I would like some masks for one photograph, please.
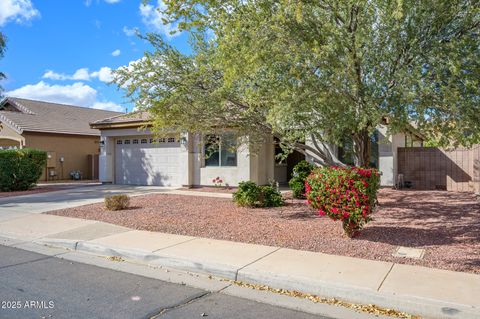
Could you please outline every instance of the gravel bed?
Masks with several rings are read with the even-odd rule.
[[[237,190],[236,186],[235,188],[231,187],[227,188],[223,186],[217,187],[206,186],[204,187],[195,187],[189,188],[185,187],[180,189],[182,190],[189,191],[202,192],[221,193],[232,193],[236,191]]]
[[[460,271],[480,273],[480,205],[473,194],[438,191],[420,191],[381,189],[379,193],[379,208],[374,216],[375,220],[368,224],[357,238],[349,239],[344,235],[340,222],[334,222],[325,217],[321,217],[307,207],[304,201],[289,199],[285,207],[264,209],[252,209],[236,207],[230,199],[178,195],[158,194],[131,198],[132,207],[128,210],[112,212],[104,209],[103,204],[95,204],[50,212],[49,214],[97,220],[137,229],[276,246],[370,259],[387,261]],[[392,255],[398,245],[417,248],[424,248],[426,252],[422,260],[394,257]]]

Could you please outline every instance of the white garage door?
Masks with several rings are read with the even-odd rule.
[[[157,139],[156,140],[149,136],[142,136],[140,137],[120,138],[116,139],[115,160],[115,183],[120,184],[143,185],[172,186],[181,186],[180,151],[180,144],[176,138],[172,137]]]

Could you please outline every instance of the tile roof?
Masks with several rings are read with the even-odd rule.
[[[55,133],[85,135],[100,135],[100,130],[90,128],[89,123],[109,117],[122,115],[122,113],[83,107],[61,104],[39,101],[17,98],[8,97],[0,106],[9,104],[8,110],[0,110],[0,121],[4,122],[20,132],[25,131]]]
[[[130,123],[135,124],[141,123],[142,125],[150,119],[150,114],[145,111],[138,111],[126,114],[122,114],[107,118],[91,122],[91,126],[96,127],[103,127],[112,125],[117,124],[126,124]]]

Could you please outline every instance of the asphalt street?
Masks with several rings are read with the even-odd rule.
[[[10,319],[43,318],[104,318],[108,319],[135,318],[219,318],[223,319],[234,318],[242,319],[255,318],[334,319],[304,313],[217,293],[212,293],[202,290],[149,278],[70,261],[18,249],[0,245],[0,318]]]

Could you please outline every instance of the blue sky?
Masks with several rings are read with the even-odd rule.
[[[161,14],[156,8],[161,7],[163,2],[155,0],[144,6],[140,0],[65,0],[61,1],[43,0],[0,0],[0,31],[7,36],[7,50],[4,58],[0,60],[0,70],[8,76],[2,83],[6,95],[91,107],[121,111],[132,107],[114,85],[107,85],[110,80],[110,70],[123,66],[142,57],[145,51],[151,50],[150,46],[135,35],[133,30],[137,29],[142,33],[154,31],[163,34],[168,41],[183,51],[188,51],[187,34],[169,35],[169,31],[174,29],[175,25],[162,25]]]

